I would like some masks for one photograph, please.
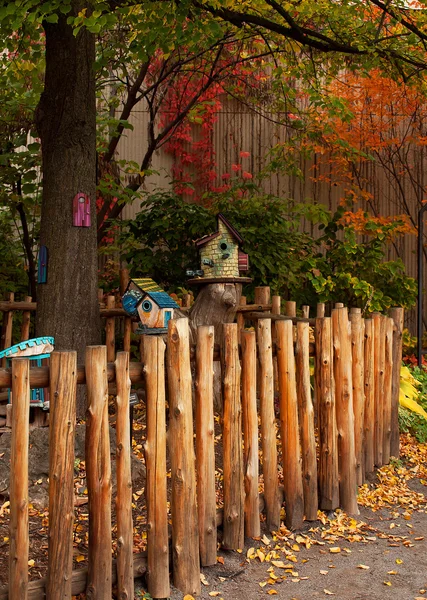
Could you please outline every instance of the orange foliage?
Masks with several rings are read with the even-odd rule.
[[[339,223],[345,226],[352,226],[356,232],[365,235],[372,235],[380,233],[385,233],[390,238],[403,234],[411,233],[416,235],[416,230],[411,224],[408,215],[388,216],[383,216],[375,217],[360,209],[356,211],[346,211],[341,218]]]
[[[316,154],[316,162],[314,166],[311,179],[316,182],[325,182],[339,186],[342,191],[341,204],[352,205],[360,201],[365,206],[375,200],[372,191],[369,168],[361,166],[376,162],[382,165],[386,176],[399,184],[406,178],[419,186],[419,179],[415,170],[415,149],[427,146],[427,133],[424,125],[427,121],[427,106],[423,94],[416,88],[395,81],[382,75],[379,70],[372,70],[367,77],[348,72],[344,74],[330,86],[331,95],[344,100],[350,112],[339,116],[330,117],[326,114],[317,114],[314,120],[314,128],[319,131],[321,141],[312,148]],[[420,202],[427,196],[427,189],[418,189],[417,197]],[[325,122],[330,128],[325,135]]]

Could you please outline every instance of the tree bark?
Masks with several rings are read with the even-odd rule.
[[[204,285],[201,289],[190,311],[189,316],[190,333],[192,343],[195,343],[197,338],[197,328],[201,325],[213,325],[215,329],[214,333],[215,343],[222,345],[223,335],[223,324],[234,322],[237,308],[239,304],[242,291],[242,285],[234,283],[214,283]]]
[[[40,241],[48,250],[47,283],[38,285],[37,296],[38,301],[36,327],[37,335],[50,335],[54,337],[56,350],[77,350],[79,362],[83,362],[85,347],[100,343],[100,325],[98,299],[96,225],[96,118],[94,62],[95,56],[95,37],[83,27],[75,37],[71,26],[67,24],[67,15],[59,14],[57,24],[43,22],[46,38],[46,64],[45,87],[36,112],[36,122],[42,145],[43,193]],[[91,227],[74,227],[72,215],[73,198],[80,191],[90,196]],[[70,14],[76,14],[88,4],[81,0],[72,0]],[[84,414],[84,403],[80,397],[77,410],[79,417]]]

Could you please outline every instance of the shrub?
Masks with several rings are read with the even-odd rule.
[[[361,229],[346,220],[347,211],[341,207],[333,214],[320,205],[312,203],[295,203],[290,200],[261,194],[254,184],[249,182],[220,194],[212,194],[204,198],[205,206],[185,202],[182,197],[172,192],[158,192],[146,196],[135,219],[123,222],[119,242],[122,248],[122,256],[128,262],[132,276],[147,275],[173,290],[186,286],[185,270],[198,268],[198,257],[193,240],[215,230],[215,215],[221,211],[238,230],[244,239],[244,250],[249,254],[252,285],[243,290],[250,298],[254,286],[269,285],[274,293],[313,306],[317,303],[341,301],[348,305],[361,307],[366,312],[385,310],[393,305],[410,308],[416,300],[416,281],[406,276],[402,261],[384,261],[385,253],[394,236],[405,232],[404,224],[397,219],[380,221],[363,214],[364,240],[359,234]],[[317,238],[301,230],[302,218],[319,227],[319,234]]]

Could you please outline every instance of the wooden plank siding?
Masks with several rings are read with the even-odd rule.
[[[219,186],[223,184],[222,175],[231,172],[231,164],[242,164],[242,169],[256,175],[267,163],[266,154],[275,145],[284,141],[288,133],[285,127],[275,124],[273,115],[262,116],[251,112],[236,101],[226,99],[214,127],[212,138],[216,160]],[[407,162],[413,165],[413,173],[417,181],[417,188],[404,176],[398,181],[390,178],[382,166],[372,161],[365,161],[356,166],[367,189],[373,196],[373,202],[357,205],[374,214],[387,216],[405,213],[408,209],[415,225],[419,206],[423,198],[422,188],[426,182],[425,168],[426,164],[426,149],[415,145],[408,152]],[[333,170],[323,155],[321,166],[316,156],[311,159],[302,158],[300,166],[304,179],[284,174],[275,174],[263,181],[262,188],[266,193],[293,198],[296,202],[309,201],[319,202],[332,211],[336,209],[343,194],[342,186],[333,182]],[[118,146],[118,155],[122,158],[140,162],[147,146],[146,130],[149,116],[145,110],[133,111],[130,121],[134,127],[134,131],[126,131]],[[145,189],[150,190],[168,187],[174,159],[161,148],[154,155],[152,165],[154,172],[145,183]],[[406,235],[390,248],[387,259],[400,257],[406,265],[408,275],[417,278],[416,235]],[[133,218],[139,210],[139,202],[135,201],[132,205],[125,206],[122,215],[123,220]],[[416,331],[415,310],[406,312],[405,325]],[[313,181],[313,169],[316,165],[319,174],[332,178],[332,183]],[[316,236],[316,227],[302,221],[301,228]],[[240,151],[250,152],[249,158],[240,158]],[[427,322],[427,301],[424,315]],[[194,125],[196,134],[198,126]]]

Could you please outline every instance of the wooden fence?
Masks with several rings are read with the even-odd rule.
[[[358,310],[349,315],[345,306],[334,309],[331,316],[295,322],[291,303],[285,308],[290,315],[259,318],[251,331],[232,323],[223,325],[223,342],[219,352],[215,351],[213,326],[199,327],[195,349],[190,346],[187,318],[170,320],[166,344],[160,336],[142,336],[143,363],[129,362],[129,353],[119,352],[113,364],[107,364],[107,346],[88,346],[85,365],[77,366],[75,352],[53,352],[49,366],[30,369],[28,359],[13,359],[11,369],[0,369],[0,387],[12,387],[12,465],[10,491],[10,565],[8,590],[0,590],[0,600],[34,598],[67,598],[85,591],[92,598],[111,598],[114,580],[120,598],[133,598],[134,574],[146,566],[148,590],[153,598],[169,597],[169,571],[178,590],[195,595],[200,594],[200,566],[216,564],[218,523],[222,523],[222,546],[229,549],[242,549],[245,536],[254,537],[261,535],[260,508],[270,531],[279,527],[283,502],[285,507],[285,523],[290,529],[300,528],[304,519],[316,520],[318,509],[331,510],[340,507],[350,514],[357,514],[357,486],[363,483],[367,475],[399,453],[397,417],[402,311],[396,308],[392,318],[378,314],[364,320]],[[51,395],[49,501],[49,558],[47,580],[28,583],[28,421],[30,388],[49,385]],[[132,497],[130,467],[129,395],[131,383],[145,382],[147,423],[145,448],[147,520],[147,554],[133,555]],[[87,386],[86,461],[89,519],[88,571],[72,571],[74,496],[73,484],[75,404],[77,384]],[[117,491],[116,498],[117,558],[112,562],[111,473],[108,416],[108,384],[116,381]],[[220,444],[223,472],[221,482],[216,477],[213,396],[213,361],[221,359],[223,412]],[[260,472],[263,476],[263,494],[259,493]],[[168,421],[166,417],[166,389],[168,393]],[[196,416],[193,423],[193,390]],[[168,513],[168,480],[171,504]],[[167,459],[172,475],[167,478]],[[278,485],[281,470],[284,486]],[[169,535],[168,519],[173,524]]]

